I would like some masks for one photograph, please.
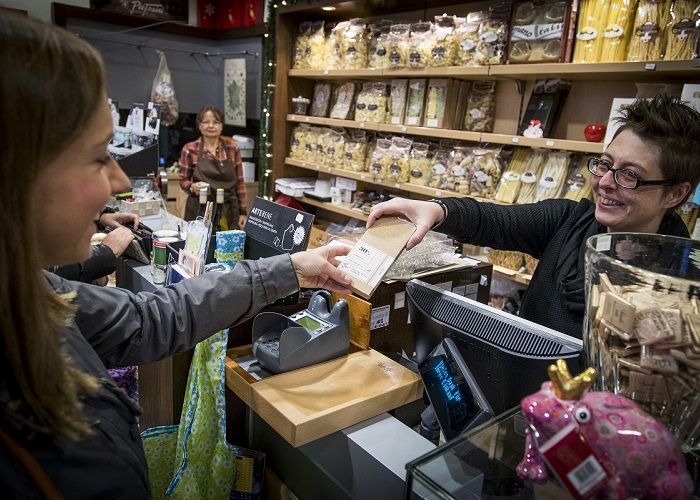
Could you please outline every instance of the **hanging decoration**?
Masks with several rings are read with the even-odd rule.
[[[226,59],[224,69],[224,105],[225,123],[230,125],[242,127],[246,127],[246,63],[245,59],[239,58],[234,59]]]
[[[296,4],[299,0],[281,0],[278,4],[278,0],[268,0],[267,9],[267,29],[263,39],[262,84],[261,113],[259,139],[259,170],[260,174],[258,194],[267,199],[268,185],[270,181],[272,156],[269,127],[274,97],[275,43],[276,31],[276,17],[278,5],[290,5]]]

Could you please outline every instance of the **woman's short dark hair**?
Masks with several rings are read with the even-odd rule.
[[[207,105],[200,108],[196,116],[196,121],[198,125],[202,122],[204,116],[207,112],[211,112],[217,120],[223,123],[224,121],[224,117],[223,112],[214,106]]]
[[[691,193],[700,180],[700,113],[678,97],[661,93],[652,99],[638,98],[630,105],[620,109],[621,116],[615,120],[620,124],[613,137],[615,137],[625,130],[629,130],[658,149],[659,155],[659,164],[665,178],[691,183]]]

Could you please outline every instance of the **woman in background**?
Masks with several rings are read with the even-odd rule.
[[[189,195],[186,203],[184,219],[190,221],[196,218],[199,208],[199,193],[203,183],[208,183],[210,191],[207,200],[216,202],[216,188],[224,188],[224,210],[229,229],[240,229],[245,225],[247,212],[245,187],[241,155],[238,145],[233,139],[222,136],[223,124],[223,112],[212,106],[204,106],[197,112],[196,121],[201,134],[200,138],[184,145],[179,161],[180,167],[180,187]]]
[[[151,496],[146,462],[137,421],[139,406],[109,377],[106,369],[154,362],[188,349],[222,329],[253,317],[261,307],[297,291],[300,287],[329,289],[348,294],[349,278],[337,268],[336,256],[348,253],[337,246],[238,263],[230,273],[210,272],[152,292],[135,294],[127,290],[65,280],[43,268],[83,261],[90,255],[90,243],[100,212],[112,194],[130,189],[130,181],[106,149],[113,136],[113,123],[107,100],[103,62],[97,50],[64,29],[0,10],[0,135],[3,149],[0,158],[0,391],[0,490],[5,498],[147,498]],[[16,116],[26,116],[23,126],[17,127]]]

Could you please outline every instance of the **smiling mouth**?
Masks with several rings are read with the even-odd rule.
[[[604,196],[599,196],[599,200],[602,205],[607,206],[621,206],[624,204],[617,201],[603,197]]]

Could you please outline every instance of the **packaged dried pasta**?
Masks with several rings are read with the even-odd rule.
[[[516,147],[506,171],[503,173],[494,197],[495,200],[506,203],[514,203],[518,196],[522,182],[521,177],[525,170],[527,159],[531,152],[531,149],[522,147]]]
[[[389,152],[390,161],[382,164],[382,177],[393,182],[403,183],[409,181],[410,169],[410,152],[413,140],[401,137],[394,137],[391,141]]]
[[[374,25],[375,29],[370,36],[368,62],[368,67],[378,69],[386,69],[391,67],[390,54],[391,54],[390,37],[391,21],[383,20]]]
[[[404,118],[406,106],[408,89],[408,79],[392,79],[391,84],[389,108],[387,116],[387,122],[396,125],[402,125],[404,122]]]
[[[310,112],[310,116],[327,118],[330,104],[331,92],[331,83],[319,82],[314,85],[314,88]]]
[[[595,155],[577,155],[570,163],[569,171],[561,198],[577,201],[584,199],[591,199],[592,195],[592,175],[588,169],[588,160]]]
[[[358,172],[365,171],[365,157],[367,149],[367,139],[366,132],[363,130],[354,129],[351,133],[349,138],[347,139],[345,149],[345,169]]]
[[[325,34],[325,25],[324,21],[317,21],[312,23],[309,37],[308,66],[304,69],[311,69],[315,70],[320,69],[324,69],[328,66],[327,40]]]
[[[536,196],[538,182],[544,165],[547,159],[547,154],[545,150],[539,148],[531,149],[531,153],[527,159],[523,174],[521,176],[521,186],[516,203],[518,204],[534,203]]]
[[[375,147],[371,154],[371,159],[369,168],[369,172],[374,175],[378,179],[383,179],[389,168],[389,164],[391,163],[390,151],[391,147],[391,139],[377,139]]]
[[[444,14],[441,16],[436,16],[432,31],[432,36],[433,42],[431,52],[431,56],[427,62],[427,67],[445,67],[454,65],[456,50],[455,21],[453,16],[448,16]]]
[[[504,64],[506,61],[506,48],[508,43],[511,5],[508,1],[492,4],[489,8],[489,14],[488,19],[481,23],[479,33],[479,41],[475,53],[475,59],[478,66]]]
[[[332,128],[327,132],[328,140],[328,144],[326,150],[326,157],[323,163],[328,166],[334,168],[344,168],[345,148],[346,134],[344,128]]]
[[[308,69],[309,56],[310,52],[309,40],[311,27],[312,22],[302,22],[299,27],[299,32],[295,40],[292,58],[292,68],[297,69]]]
[[[634,30],[634,8],[636,4],[636,0],[612,0],[608,9],[608,15],[605,27],[605,31],[601,44],[601,49],[599,62],[620,62],[625,60],[627,48],[630,38]]]
[[[345,51],[345,60],[344,69],[363,69],[367,67],[367,54],[368,50],[367,29],[367,24],[365,20],[361,18],[350,19],[350,23],[346,30],[343,31],[343,40]]]
[[[578,22],[572,62],[577,63],[592,63],[599,62],[600,54],[602,47],[602,39],[605,33],[609,4],[610,6],[610,0],[582,0],[581,5],[579,7]]]
[[[366,82],[358,96],[355,107],[355,121],[360,122],[367,122],[384,123],[386,115],[386,106],[387,102],[386,88],[386,84],[381,82]]]
[[[693,33],[700,14],[700,2],[696,1],[682,0],[673,1],[670,13],[670,21],[667,33],[667,41],[664,53],[664,60],[684,60],[693,58]]]
[[[315,141],[312,150],[312,154],[309,160],[318,164],[324,164],[326,159],[328,140],[328,129],[324,127],[312,127],[311,130]]]
[[[553,62],[561,62],[564,58],[565,35],[570,21],[570,3],[556,0],[549,0],[541,2],[515,2],[513,9],[509,58],[510,63]]]
[[[330,60],[329,69],[343,69],[345,66],[345,57],[344,34],[345,31],[350,25],[349,21],[342,21],[337,24],[330,32],[328,39],[328,43],[330,46]]]
[[[292,130],[290,148],[289,157],[299,159],[303,158],[306,152],[306,145],[308,142],[309,125],[298,125]]]
[[[408,24],[395,24],[390,27],[389,42],[390,51],[389,58],[391,68],[403,68],[408,66],[410,47],[410,30],[411,26]]]
[[[535,202],[558,197],[564,186],[568,169],[569,158],[571,153],[568,151],[550,151],[547,160],[544,165],[540,176],[535,197]]]
[[[448,79],[437,79],[433,78],[429,80],[426,98],[424,124],[427,127],[435,127],[439,128],[444,126],[444,122],[446,111],[446,103],[448,87]]]
[[[338,85],[334,90],[333,95],[333,102],[330,114],[330,118],[344,120],[351,120],[353,117],[356,89],[357,85],[352,82],[349,82]]]
[[[468,96],[465,113],[464,124],[464,130],[470,131],[491,133],[493,130],[495,111],[495,90],[496,82],[489,80],[482,80],[474,82]]]
[[[473,169],[472,148],[463,146],[454,146],[451,150],[446,174],[440,187],[444,189],[459,193],[464,195],[469,194],[469,187]]]
[[[627,50],[626,61],[654,61],[661,60],[666,41],[666,33],[670,16],[671,0],[638,0],[634,24],[634,31],[631,36]]]
[[[473,168],[471,177],[469,194],[476,197],[491,198],[494,196],[496,189],[501,178],[502,168],[500,157],[501,148],[475,148],[472,153],[473,162],[472,164]]]
[[[409,179],[410,183],[418,185],[427,185],[430,177],[431,169],[431,161],[429,144],[426,143],[414,142],[411,151],[409,165],[410,172]]]
[[[452,160],[451,157],[451,153],[454,146],[444,144],[442,140],[436,151],[431,163],[430,171],[430,175],[427,181],[426,186],[443,189],[447,181],[448,171],[448,167]]]
[[[467,13],[466,18],[456,18],[455,34],[456,44],[455,65],[460,66],[478,66],[479,64],[476,59],[476,49],[479,42],[479,30],[482,22],[487,19],[488,13],[483,11]]]
[[[405,120],[405,124],[411,126],[420,126],[422,122],[423,118],[424,100],[425,102],[426,79],[410,79],[408,87],[408,96]]]
[[[432,30],[432,23],[426,21],[415,23],[411,25],[410,40],[410,50],[408,60],[408,66],[411,68],[423,68],[427,66],[429,60],[432,56],[432,49],[434,46],[434,42]]]

